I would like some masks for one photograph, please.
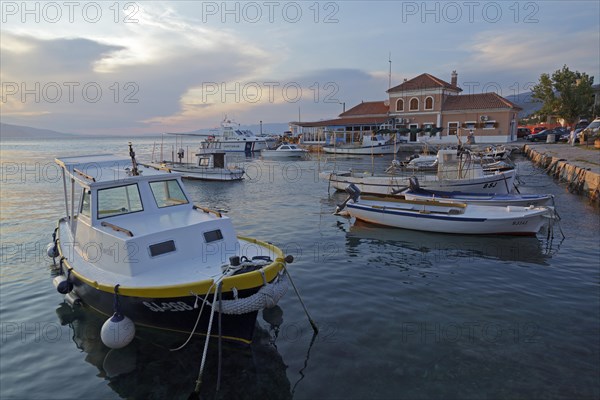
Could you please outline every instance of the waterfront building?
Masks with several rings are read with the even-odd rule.
[[[396,129],[405,136],[407,142],[412,143],[420,142],[457,144],[459,138],[465,143],[468,135],[473,135],[477,143],[507,143],[517,140],[518,113],[522,108],[493,92],[473,94],[463,94],[457,83],[457,73],[453,70],[450,83],[429,74],[425,73],[404,82],[387,90],[388,99],[384,101],[363,102],[338,116],[340,118],[313,122],[292,122],[289,127],[295,135],[300,135],[305,142],[322,140],[326,131],[340,131],[367,132],[379,129]],[[443,128],[440,131],[432,128]]]

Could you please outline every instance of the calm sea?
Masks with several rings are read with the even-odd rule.
[[[553,193],[562,219],[560,226],[543,230],[535,237],[481,237],[441,235],[374,227],[331,214],[345,196],[328,192],[328,183],[318,179],[318,169],[347,166],[360,170],[384,170],[391,157],[281,162],[242,158],[231,160],[245,167],[249,176],[241,183],[186,183],[195,201],[211,208],[227,210],[239,234],[272,241],[296,258],[289,270],[320,332],[315,336],[292,289],[281,301],[278,308],[260,316],[256,343],[248,349],[224,345],[220,371],[216,341],[211,344],[201,390],[202,398],[245,399],[492,399],[537,398],[600,399],[600,212],[585,199],[571,194],[525,159],[517,159],[522,193]],[[1,229],[2,245],[0,287],[0,399],[47,399],[186,398],[192,393],[200,365],[203,340],[196,340],[179,352],[169,352],[187,339],[140,329],[136,338],[126,349],[109,351],[98,339],[103,318],[83,308],[72,312],[52,286],[52,262],[44,253],[58,218],[63,215],[62,181],[53,161],[56,156],[108,153],[127,154],[127,138],[77,139],[62,140],[3,140],[1,156]],[[155,139],[133,139],[138,159],[149,161]]]

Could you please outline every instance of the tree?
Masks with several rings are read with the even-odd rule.
[[[571,125],[577,122],[580,118],[589,116],[593,105],[593,78],[585,73],[571,71],[565,64],[562,69],[555,71],[551,76],[543,72],[538,83],[533,88],[532,95],[533,100],[544,104],[538,113],[543,116],[554,115],[565,120],[567,124]]]

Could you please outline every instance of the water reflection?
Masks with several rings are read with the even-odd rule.
[[[62,325],[68,324],[72,331],[72,339],[78,349],[86,353],[85,360],[100,370],[98,376],[108,381],[109,387],[122,398],[151,399],[187,399],[193,393],[201,362],[204,339],[192,340],[183,350],[174,352],[168,350],[178,346],[186,340],[185,335],[174,335],[138,327],[135,340],[123,349],[111,350],[102,344],[99,333],[105,317],[83,307],[78,307],[74,310],[64,302],[56,311]],[[220,387],[217,392],[218,372],[218,348],[216,339],[211,340],[198,398],[249,399],[261,398],[280,399],[292,399],[291,386],[286,374],[286,367],[274,343],[283,316],[280,309],[271,311],[274,316],[266,315],[270,328],[266,330],[257,324],[253,345],[244,347],[223,342],[220,381]]]
[[[362,245],[395,247],[419,254],[423,260],[432,262],[470,260],[477,258],[490,259],[512,262],[521,262],[546,265],[548,259],[557,248],[557,245],[553,245],[550,238],[546,239],[535,237],[496,236],[452,235],[383,227],[360,221],[355,221],[344,224],[342,229],[346,232],[346,241],[348,253],[356,252]],[[547,236],[542,231],[539,236]]]

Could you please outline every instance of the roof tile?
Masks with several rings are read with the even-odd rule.
[[[493,92],[487,93],[463,95],[449,96],[445,99],[442,108],[443,111],[461,110],[490,109],[504,109],[509,108],[520,109],[522,108]]]
[[[462,89],[436,77],[427,73],[424,73],[416,77],[406,81],[401,84],[389,89],[387,92],[411,91],[425,89],[430,89],[443,88],[452,89],[458,91],[462,91]]]

